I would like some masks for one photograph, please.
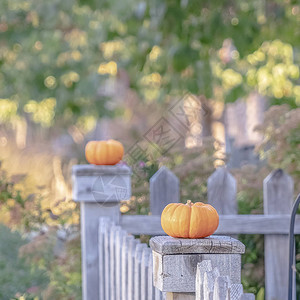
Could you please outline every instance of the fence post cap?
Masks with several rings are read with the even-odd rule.
[[[107,165],[99,165],[86,164],[82,165],[74,165],[72,168],[72,175],[75,176],[92,176],[111,175],[131,175],[132,172],[130,167],[129,166],[125,164]]]
[[[152,250],[158,253],[163,255],[184,254],[242,254],[245,252],[245,248],[244,244],[237,240],[233,238],[226,236],[218,236],[214,235],[205,238],[199,239],[185,239],[175,238],[168,236],[158,236],[151,238],[150,242],[150,246]]]

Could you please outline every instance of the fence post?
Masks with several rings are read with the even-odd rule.
[[[160,291],[167,292],[167,299],[180,300],[187,299],[195,299],[195,287],[197,264],[204,260],[210,260],[213,268],[218,267],[221,276],[228,276],[232,283],[240,283],[241,279],[241,254],[244,253],[245,248],[243,244],[237,240],[230,237],[222,236],[213,236],[203,239],[177,239],[167,236],[157,236],[150,239],[150,245],[152,249],[153,257],[153,268],[154,272],[153,277],[154,284]]]
[[[179,202],[180,197],[179,184],[179,180],[175,174],[166,167],[162,166],[150,179],[150,210],[153,215],[160,215],[167,204]]]
[[[130,198],[131,194],[131,186],[130,181],[131,169],[127,166],[123,165],[107,166],[81,165],[75,165],[72,170],[73,188],[73,201],[80,202],[81,212],[81,238],[82,260],[82,287],[84,300],[98,300],[101,286],[99,283],[99,269],[98,233],[99,217],[105,216],[109,217],[118,224],[120,216],[119,202]]]
[[[224,215],[232,215],[237,214],[236,187],[236,181],[234,177],[230,174],[226,168],[222,167],[215,170],[215,171],[208,179],[207,183],[208,203],[215,207],[219,214]]]
[[[289,251],[288,247],[289,243],[288,234],[277,235],[265,235],[265,278],[266,300],[281,299],[287,299],[288,295],[288,261]],[[282,170],[278,169],[271,172],[264,180],[264,215],[290,215],[291,213],[293,201],[293,181],[291,177]]]

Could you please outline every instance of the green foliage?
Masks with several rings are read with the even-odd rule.
[[[39,227],[46,222],[46,218],[43,215],[44,212],[41,206],[41,197],[31,194],[26,197],[24,197],[23,193],[15,186],[18,184],[26,177],[22,174],[15,174],[9,178],[6,171],[0,166],[0,208],[1,222],[12,227],[16,227],[21,228],[25,230],[36,229],[34,228]]]
[[[288,105],[283,105],[271,107],[265,115],[265,121],[259,126],[257,126],[256,130],[261,133],[264,137],[263,141],[257,146],[257,150],[262,159],[266,159],[272,168],[280,168],[284,170],[293,177],[295,184],[295,192],[299,192],[300,170],[300,153],[299,149],[300,141],[300,108],[291,110]]]
[[[0,248],[0,299],[10,299],[15,297],[19,297],[18,295],[28,294],[27,290],[32,287],[38,287],[37,294],[40,294],[41,290],[47,286],[49,280],[46,274],[45,270],[38,268],[26,263],[24,259],[20,258],[18,254],[19,248],[25,244],[26,240],[22,239],[19,233],[10,231],[7,227],[0,225],[0,241],[1,239]],[[29,300],[34,298],[25,298]]]
[[[49,300],[52,299],[81,299],[81,261],[80,238],[74,238],[66,242],[65,248],[60,250],[60,252],[55,255],[54,249],[55,249],[57,241],[56,232],[55,228],[51,228],[46,232],[39,235],[23,246],[19,250],[20,254],[32,268],[42,270],[48,279],[48,284],[43,287],[40,291],[41,299]]]
[[[50,279],[50,283],[46,292],[44,292],[46,299],[66,299],[79,300],[82,298],[81,283],[81,255],[80,238],[76,238],[71,240],[66,243],[66,250],[64,256],[60,258],[59,257],[52,260],[48,256],[44,256],[45,262],[45,266],[48,271],[48,275]]]
[[[220,80],[225,93],[225,99],[228,101],[235,101],[236,99],[245,95],[254,89],[262,95],[266,96],[271,100],[271,104],[289,103],[291,107],[295,107],[300,104],[299,66],[294,61],[294,55],[292,46],[279,40],[275,40],[271,42],[266,41],[255,51],[244,58],[239,58],[239,55],[234,49],[231,54],[234,59],[225,65],[219,62],[213,65],[216,75]]]
[[[6,172],[1,169],[0,170],[0,192],[1,190],[0,197],[0,204],[8,204],[6,203],[10,201],[9,200],[13,201],[23,207],[24,207],[25,200],[23,199],[19,190],[15,189],[15,184],[14,179],[18,179],[24,177],[21,175],[15,175],[13,180],[12,178],[10,181],[7,177]],[[1,163],[0,166],[1,168]]]
[[[224,101],[233,101],[255,89],[276,101],[287,101],[292,105],[299,104],[299,55],[294,55],[299,47],[299,32],[293,29],[299,27],[299,6],[292,1],[273,1],[263,4],[258,1],[236,1],[232,2],[214,1],[186,1],[172,0],[140,2],[136,0],[91,2],[70,0],[63,1],[13,0],[5,0],[0,2],[0,10],[6,12],[1,19],[0,58],[1,121],[6,121],[16,115],[29,115],[33,121],[45,127],[51,126],[58,121],[62,124],[75,124],[85,131],[89,131],[94,127],[96,119],[104,115],[112,116],[116,111],[108,105],[109,97],[98,88],[106,85],[108,79],[121,80],[116,75],[125,70],[129,77],[130,87],[135,89],[144,101],[159,101],[164,99],[166,95],[180,95],[187,91]],[[83,2],[92,5],[93,9],[83,5]]]

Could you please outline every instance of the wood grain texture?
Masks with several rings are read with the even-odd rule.
[[[288,249],[289,242],[288,235],[265,235],[265,290],[266,300],[282,299],[286,299],[288,292],[288,261],[289,247]],[[264,213],[273,215],[290,214],[291,212],[293,200],[293,181],[291,177],[281,170],[279,169],[270,173],[270,174],[264,181]]]
[[[163,282],[161,279],[161,278],[163,274],[163,266],[162,255],[154,251],[152,251],[153,263],[153,283],[154,287],[161,291],[163,290]]]
[[[290,215],[286,214],[282,215],[220,215],[219,227],[214,234],[226,235],[229,234],[288,234],[289,230]],[[121,226],[127,231],[135,235],[143,234],[156,235],[163,235],[165,234],[161,227],[160,216],[153,216],[136,215],[132,216],[121,216]],[[297,215],[295,225],[295,234],[300,234],[300,216]]]
[[[232,254],[237,253],[241,254],[245,252],[245,246],[239,241],[230,237],[224,236],[211,236],[206,238],[200,239],[183,239],[175,238],[168,236],[157,236],[150,239],[150,246],[152,250],[156,252],[164,255],[169,254],[191,254],[195,253],[200,254],[215,253],[215,254],[219,253],[221,254],[228,253]]]
[[[218,168],[208,179],[207,183],[208,203],[214,206],[220,215],[232,215],[237,213],[236,188],[236,181],[234,177],[230,174],[226,168]]]
[[[175,203],[179,202],[180,198],[179,185],[179,180],[174,173],[170,171],[167,167],[163,166],[151,177],[150,182],[150,210],[152,215],[158,215],[160,216],[163,210],[167,204],[171,203]]]
[[[108,165],[98,165],[86,164],[84,165],[74,165],[72,168],[72,175],[75,176],[98,176],[108,174],[112,174],[110,175],[117,174],[129,174],[129,176],[132,172],[130,167],[124,164]]]
[[[204,260],[211,260],[213,268],[218,268],[221,276],[229,276],[232,283],[240,283],[241,279],[241,254],[198,254],[166,255],[162,255],[153,251],[154,277],[154,285],[160,290],[164,292],[193,293],[195,293],[196,289],[195,287],[197,264]]]

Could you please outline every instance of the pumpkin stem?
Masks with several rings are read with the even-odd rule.
[[[192,205],[192,204],[191,200],[187,200],[186,206],[187,205],[191,207]]]

